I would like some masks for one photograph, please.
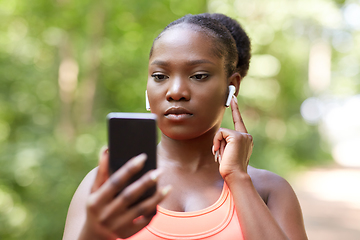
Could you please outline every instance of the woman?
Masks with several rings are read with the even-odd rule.
[[[108,155],[107,150],[103,151],[100,158],[99,167],[88,174],[80,185],[74,196],[70,206],[63,239],[115,239],[119,238],[144,239],[307,239],[303,223],[301,210],[297,199],[290,185],[282,178],[268,171],[256,169],[248,165],[253,146],[252,136],[248,134],[241,117],[235,96],[230,100],[235,130],[220,129],[230,85],[234,86],[238,95],[240,83],[247,73],[250,57],[250,43],[246,34],[235,20],[220,14],[201,14],[196,16],[188,15],[168,25],[155,40],[150,53],[147,91],[151,111],[158,116],[158,125],[162,132],[161,141],[158,146],[158,170],[149,172],[132,185],[123,189],[124,183],[143,166],[146,156],[142,155],[136,156],[109,178],[107,173]],[[129,207],[145,190],[157,183],[158,191],[153,196],[134,206]],[[159,212],[153,216],[157,207]]]

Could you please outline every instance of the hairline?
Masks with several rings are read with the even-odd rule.
[[[226,49],[226,47],[222,41],[219,38],[216,32],[214,32],[211,28],[207,28],[197,24],[189,22],[182,22],[180,23],[172,26],[168,28],[166,28],[155,38],[150,51],[149,58],[150,59],[152,55],[152,54],[156,41],[162,37],[162,35],[166,33],[167,31],[172,30],[176,28],[180,28],[187,29],[200,33],[204,34],[209,37],[211,37],[213,41],[221,45]],[[226,72],[228,77],[230,77],[236,71],[232,70],[233,71],[227,72],[229,71],[227,63],[227,58],[226,54],[228,54],[228,53],[220,48],[219,48],[217,44],[212,44],[212,51],[211,51],[216,57],[221,58],[223,59],[224,63],[225,72]]]

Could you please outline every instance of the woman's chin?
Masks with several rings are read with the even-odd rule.
[[[175,140],[182,141],[190,140],[198,137],[202,135],[201,134],[197,134],[192,131],[187,131],[183,129],[179,128],[177,129],[173,129],[170,131],[162,130],[163,135],[164,135],[168,138]]]
[[[177,127],[179,128],[173,128],[170,130],[165,129],[161,129],[162,133],[168,138],[179,141],[184,141],[198,139],[202,137],[213,137],[215,134],[216,130],[212,131],[212,128],[208,129],[203,129],[203,131],[199,130],[201,129],[196,129],[192,128],[192,129],[181,127]]]

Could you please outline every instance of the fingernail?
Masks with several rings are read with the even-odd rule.
[[[154,170],[152,173],[151,171],[150,178],[155,182],[156,182],[161,174],[162,172],[162,170],[161,169],[158,169]]]
[[[219,165],[221,163],[222,157],[221,159],[221,154],[218,154],[218,159]]]
[[[168,185],[164,187],[161,191],[162,195],[165,196],[172,190],[172,186],[170,185]]]
[[[104,146],[100,149],[99,154],[99,158],[100,160],[103,154],[108,154],[108,147],[106,146]]]
[[[147,159],[147,155],[144,153],[141,154],[135,157],[135,159],[133,161],[133,165],[135,166],[139,166],[143,164],[146,160]]]
[[[234,95],[233,94],[233,98],[236,103],[238,103],[237,97]]]
[[[214,144],[212,147],[212,154],[215,155],[214,150]]]
[[[219,151],[218,149],[215,153],[215,162],[219,161],[218,160],[219,155]]]

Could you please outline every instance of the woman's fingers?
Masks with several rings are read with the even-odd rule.
[[[135,233],[139,231],[149,223],[153,217],[156,210],[158,204],[167,196],[171,189],[169,185],[161,189],[158,189],[156,193],[151,197],[134,206],[133,206],[119,217],[115,219],[110,222],[111,226],[110,227],[113,231],[117,233],[121,233],[121,238],[125,238]],[[128,228],[124,229],[118,226],[126,226],[127,224]],[[128,225],[129,222],[133,224]],[[127,231],[130,234],[126,234]]]
[[[226,138],[230,135],[229,131],[231,130],[220,128],[216,134],[215,135],[213,139],[213,153],[214,153],[219,150],[219,154],[222,154],[226,145]]]
[[[157,190],[157,192],[151,197],[145,200],[137,205],[132,207],[128,213],[130,218],[135,219],[133,218],[138,218],[139,216],[143,216],[146,218],[151,218],[155,215],[157,206],[170,192],[172,188],[170,184],[166,186]]]
[[[221,128],[215,135],[213,141],[213,152],[221,152],[217,158],[221,164],[220,172],[223,177],[226,176],[235,169],[239,169],[245,172],[247,171],[247,167],[252,150],[253,146],[253,140],[250,134],[232,130],[228,129]]]
[[[246,133],[248,133],[241,116],[238,105],[237,100],[235,96],[233,96],[233,97],[230,104],[231,105],[232,115],[233,120],[234,124],[235,131]]]
[[[219,165],[221,163],[222,157],[224,153],[226,145],[226,142],[223,138],[220,142],[220,150],[219,148],[220,152],[219,150],[220,153],[218,157],[219,161]]]
[[[114,173],[110,176],[106,182],[95,192],[89,197],[89,204],[92,205],[102,206],[112,201],[118,192],[122,190],[131,177],[142,169],[145,162],[147,158],[146,154],[140,154],[130,160]]]
[[[127,187],[112,201],[104,212],[104,216],[102,218],[106,218],[111,219],[110,215],[111,216],[115,216],[123,213],[132,205],[149,189],[155,186],[159,177],[161,173],[161,169],[156,169],[149,172],[144,175],[138,180]]]

